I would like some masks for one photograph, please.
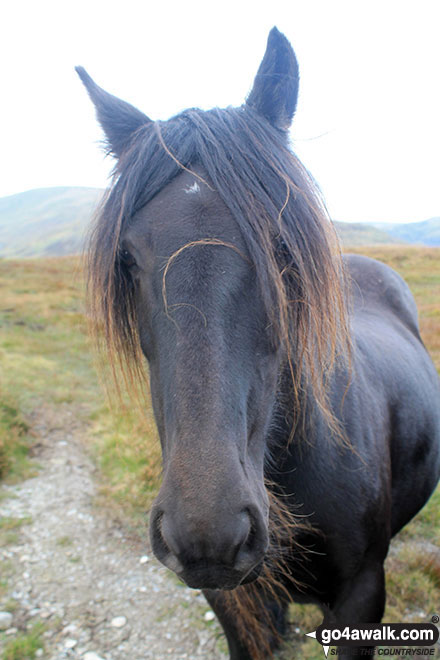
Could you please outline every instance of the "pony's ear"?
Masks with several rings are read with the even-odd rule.
[[[298,64],[293,50],[287,38],[274,27],[269,33],[266,51],[257,73],[253,87],[245,103],[262,115],[275,127],[282,130],[287,130],[290,126],[296,108],[298,93],[299,77]]]
[[[83,67],[77,66],[75,69],[86,88],[89,95],[96,109],[98,120],[102,127],[106,137],[109,152],[118,157],[120,156],[128,144],[131,136],[139,127],[151,121],[147,116],[133,106],[108,93],[98,86],[88,74]]]

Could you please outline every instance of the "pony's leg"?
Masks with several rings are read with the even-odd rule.
[[[384,613],[386,593],[383,563],[378,561],[367,561],[354,578],[344,585],[331,609],[336,621],[336,625],[343,626],[347,625],[354,626],[361,623],[380,623]],[[374,654],[374,646],[352,647],[341,646],[338,653],[345,658],[352,658],[367,657]]]
[[[230,593],[225,594],[221,591],[203,590],[204,595],[215,613],[226,635],[231,660],[262,660],[269,655],[264,651],[264,646],[271,649],[275,648],[284,634],[286,627],[286,614],[288,603],[268,598],[261,601],[260,611],[262,620],[270,623],[264,626],[257,622],[259,633],[266,627],[265,643],[260,645],[258,652],[254,649],[248,649],[243,634],[240,629],[240,624],[247,626],[248,622],[243,623],[238,620],[237,612],[231,606]],[[252,631],[248,631],[252,638]]]
[[[223,629],[226,636],[231,660],[253,660],[242,640],[239,630],[238,624],[228,604],[227,598],[223,595],[221,591],[204,590],[203,592],[205,597],[215,613]]]

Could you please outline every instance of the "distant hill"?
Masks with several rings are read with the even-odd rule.
[[[359,223],[333,222],[340,239],[345,246],[357,246],[383,244],[393,244],[405,242],[405,241],[392,236],[387,230],[381,229],[369,224]]]
[[[0,257],[21,257],[50,255],[55,256],[79,253],[82,249],[85,233],[93,213],[104,191],[94,188],[70,187],[56,187],[32,190],[6,197],[0,198]]]
[[[78,187],[55,187],[28,191],[0,199],[0,257],[59,256],[80,253],[83,247],[85,235],[93,213],[103,193],[101,189]],[[433,218],[423,222],[407,224],[396,224],[374,223],[368,224],[335,222],[336,229],[344,245],[349,246],[362,246],[381,244],[415,243],[440,247],[440,218]]]
[[[385,230],[393,237],[401,242],[404,241],[410,243],[420,244],[430,246],[440,246],[440,217],[435,217],[424,221],[414,223],[394,224],[374,223],[373,226],[380,230]]]

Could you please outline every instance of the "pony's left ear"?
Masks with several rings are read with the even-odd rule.
[[[98,120],[102,127],[105,134],[109,153],[119,158],[128,144],[133,133],[141,126],[151,122],[147,116],[133,106],[121,100],[104,90],[96,84],[83,67],[77,66],[75,69],[87,90],[92,101],[95,106]]]
[[[262,115],[275,127],[282,130],[289,130],[296,107],[298,94],[299,76],[298,64],[293,50],[287,38],[274,27],[269,33],[266,51],[257,73],[253,87],[246,101],[247,106],[252,108]]]

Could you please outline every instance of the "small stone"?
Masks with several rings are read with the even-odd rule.
[[[215,619],[215,615],[213,611],[207,611],[204,616],[204,620],[208,622],[211,621],[212,621]]]
[[[39,658],[42,657],[43,657],[43,649],[39,648],[39,650],[38,648],[35,654],[35,656]]]
[[[27,580],[28,578],[29,580],[30,575],[26,570],[23,574],[23,578]]]
[[[111,626],[116,628],[120,628],[124,627],[127,621],[127,620],[125,616],[117,616],[119,617],[114,617],[111,621]]]
[[[5,631],[5,635],[12,635],[17,633],[18,631],[19,630],[15,627],[11,627]]]
[[[11,613],[2,611],[4,612],[0,612],[0,630],[6,630],[11,627],[12,620],[13,618]]]
[[[197,632],[197,635],[199,639],[199,647],[198,651],[203,647],[205,646],[209,639],[209,635],[205,635],[199,632]]]
[[[63,629],[62,632],[63,635],[66,635],[75,631],[77,627],[76,625],[71,623],[71,624],[66,625]]]
[[[103,660],[103,658],[94,652],[93,651],[91,652],[86,652],[84,656],[83,655],[83,660]]]
[[[149,557],[147,555],[143,555],[140,559],[140,563],[143,564],[147,563],[149,561]]]
[[[64,648],[67,649],[72,649],[77,645],[78,641],[74,639],[70,638],[69,638],[65,640],[64,644]]]

